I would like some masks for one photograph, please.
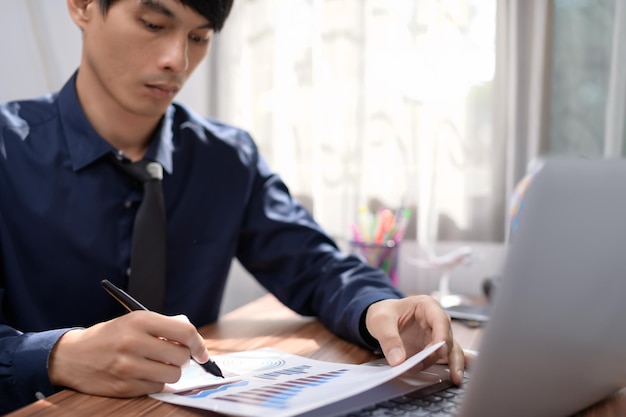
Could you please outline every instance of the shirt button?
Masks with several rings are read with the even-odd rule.
[[[129,200],[125,202],[124,205],[125,208],[131,208],[133,204],[132,201]]]
[[[129,268],[131,267],[127,268],[126,273],[127,276],[130,276],[131,274],[131,268]]]
[[[38,400],[42,400],[46,398],[44,394],[38,391],[38,392],[35,393],[35,398]]]

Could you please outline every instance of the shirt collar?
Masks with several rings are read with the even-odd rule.
[[[173,153],[174,149],[173,142],[173,125],[175,109],[174,105],[170,105],[166,111],[160,123],[160,128],[156,131],[154,136],[144,158],[158,162],[162,165],[164,170],[170,174],[173,172]]]
[[[59,93],[58,100],[60,118],[74,171],[80,170],[109,153],[118,153],[116,149],[100,136],[94,129],[88,120],[79,102],[75,86],[77,71],[68,81]],[[157,131],[154,136],[144,158],[159,162],[170,175],[173,171],[172,155],[173,151],[173,124],[175,108],[170,104]]]

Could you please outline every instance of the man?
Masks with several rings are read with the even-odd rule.
[[[402,297],[384,274],[341,252],[301,206],[291,198],[285,185],[265,164],[249,135],[241,130],[202,118],[172,100],[208,50],[212,35],[221,29],[233,0],[67,0],[70,16],[82,31],[83,47],[80,67],[59,93],[35,100],[7,103],[0,108],[0,410],[9,411],[64,387],[96,395],[130,397],[161,391],[165,383],[176,382],[190,355],[200,362],[208,361],[208,351],[194,326],[215,321],[233,255],[269,290],[294,311],[317,316],[333,332],[366,348],[381,348],[391,364],[397,364],[428,345],[445,339],[446,343],[430,361],[448,360],[454,381],[460,384],[464,366],[463,351],[452,338],[449,319],[434,300],[425,296]],[[167,280],[164,313],[141,311],[123,315],[118,304],[99,287],[103,277],[123,287],[128,284],[133,222],[143,190],[116,166],[111,155],[123,160],[149,160],[161,163],[167,220]]]

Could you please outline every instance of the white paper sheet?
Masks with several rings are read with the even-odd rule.
[[[221,367],[226,379],[217,378],[201,370],[197,365],[186,368],[180,381],[167,387],[162,393],[152,395],[153,398],[170,403],[204,409],[230,415],[255,417],[261,415],[270,415],[274,417],[288,417],[297,415],[352,396],[377,386],[402,374],[422,361],[442,346],[443,341],[427,348],[395,367],[385,365],[379,366],[354,365],[314,360],[269,348],[215,356],[211,358]]]

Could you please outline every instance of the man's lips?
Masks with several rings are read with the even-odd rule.
[[[161,95],[170,96],[174,96],[180,89],[179,85],[173,84],[156,84],[146,84],[146,86],[154,92]]]

